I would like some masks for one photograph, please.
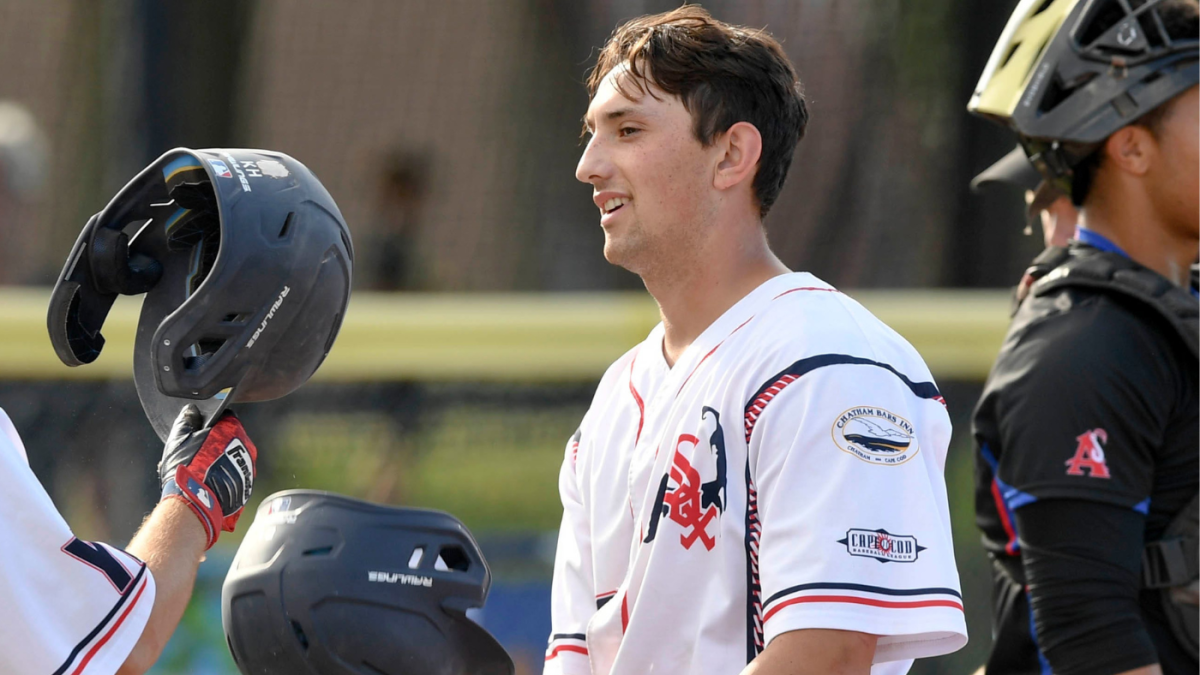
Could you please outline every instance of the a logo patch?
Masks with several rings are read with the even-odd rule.
[[[232,174],[227,166],[223,161],[216,159],[208,159],[208,161],[218,177],[227,178],[232,178]]]
[[[290,497],[281,497],[274,500],[268,505],[267,515],[284,512],[287,512],[290,508]]]
[[[1091,477],[1107,479],[1111,477],[1102,444],[1107,442],[1108,438],[1107,432],[1101,428],[1096,428],[1085,432],[1076,437],[1077,447],[1074,456],[1065,462],[1067,468],[1066,475],[1081,476],[1087,475]]]
[[[920,552],[927,548],[918,545],[916,538],[912,536],[892,534],[883,529],[876,530],[850,529],[844,539],[837,542],[844,545],[851,556],[872,558],[882,563],[892,562],[907,563],[915,562]]]
[[[669,470],[662,476],[644,544],[655,540],[661,517],[665,516],[686,530],[680,535],[680,543],[689,550],[698,539],[710,551],[714,548],[719,531],[719,521],[713,532],[708,531],[709,524],[724,512],[726,505],[726,455],[723,430],[717,410],[704,406],[701,418],[707,437],[708,451],[699,448],[701,440],[692,434],[683,434],[677,440]],[[691,462],[684,453],[688,448],[694,453]]]
[[[399,584],[403,585],[424,587],[428,588],[433,586],[434,581],[432,577],[420,575],[369,570],[368,573],[368,581],[374,583]]]
[[[850,408],[838,416],[831,430],[834,442],[842,450],[870,464],[897,465],[906,462],[920,451],[913,427],[907,420],[884,409],[870,406]]]
[[[187,481],[187,489],[196,496],[206,509],[213,509],[213,501],[207,489],[196,481],[189,477]]]

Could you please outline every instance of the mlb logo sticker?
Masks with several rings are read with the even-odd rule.
[[[269,504],[267,512],[268,515],[288,511],[290,507],[290,497],[281,497],[274,500]]]
[[[223,161],[216,159],[209,159],[208,161],[218,177],[227,178],[232,178],[232,174],[227,166]]]

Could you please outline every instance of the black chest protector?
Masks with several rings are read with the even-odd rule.
[[[1131,300],[1148,312],[1165,320],[1186,347],[1191,359],[1185,367],[1200,368],[1200,303],[1186,290],[1171,283],[1165,278],[1120,254],[1103,252],[1089,246],[1074,243],[1068,247],[1051,247],[1035,259],[1017,291],[1016,308],[1027,297],[1043,296],[1068,287],[1089,288]],[[1165,614],[1176,639],[1196,658],[1200,649],[1200,525],[1200,492],[1172,520],[1161,539],[1147,544],[1143,552],[1142,586],[1148,589],[1159,589]],[[1197,268],[1192,266],[1191,287],[1197,287]]]

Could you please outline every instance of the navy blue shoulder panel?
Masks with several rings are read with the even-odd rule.
[[[840,354],[823,354],[799,360],[784,370],[770,378],[760,387],[750,399],[749,407],[768,389],[775,385],[780,379],[788,376],[799,377],[819,368],[834,365],[865,365],[877,367],[887,370],[897,377],[917,396],[924,399],[940,400],[941,396],[934,382],[915,382],[888,364],[864,358]]]

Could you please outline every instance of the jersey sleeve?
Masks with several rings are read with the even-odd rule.
[[[889,366],[873,363],[869,365],[832,365],[778,383],[782,387],[762,410],[751,430],[748,423],[752,503],[756,500],[759,535],[758,560],[750,565],[760,576],[764,644],[778,635],[796,629],[837,629],[878,635],[875,663],[933,656],[957,650],[966,642],[965,621],[953,550],[943,470],[950,434],[949,418],[933,383],[914,384]]]
[[[544,675],[590,675],[591,671],[587,649],[586,632],[587,625],[596,609],[589,524],[576,473],[576,460],[582,432],[578,430],[568,443],[559,479],[560,494],[564,510],[557,543],[552,586],[551,621],[552,630],[545,657]]]
[[[979,453],[991,469],[1012,509],[1045,498],[1068,498],[1100,502],[1145,511],[1153,483],[1156,448],[1162,446],[1176,396],[1166,346],[1153,335],[1149,327],[1116,309],[1108,311],[1076,311],[1035,324],[1001,355],[980,408],[990,405],[995,431],[979,435]]]
[[[0,642],[8,646],[0,651],[0,671],[8,675],[110,675],[120,668],[140,636],[154,603],[155,589],[151,572],[141,561],[118,548],[76,539],[28,465],[19,437],[7,416],[0,410],[0,514],[0,539],[7,549],[0,559],[0,606],[5,609],[6,619],[0,622]]]

